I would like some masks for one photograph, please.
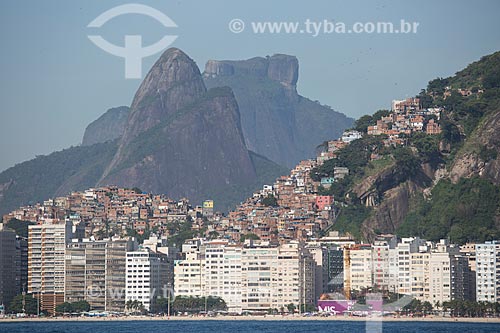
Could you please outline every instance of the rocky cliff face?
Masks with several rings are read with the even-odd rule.
[[[276,81],[280,83],[286,87],[295,91],[298,78],[298,73],[299,67],[297,57],[280,54],[276,54],[269,58],[269,63],[267,76],[272,80]]]
[[[452,181],[456,182],[461,178],[469,178],[473,176],[478,176],[485,178],[500,186],[500,159],[496,157],[500,156],[500,134],[498,130],[500,127],[500,110],[486,116],[486,119],[481,123],[468,140],[463,149],[457,155],[450,172],[450,177]]]
[[[373,210],[369,217],[364,221],[361,227],[361,232],[365,240],[372,241],[376,235],[375,231],[383,233],[394,233],[404,220],[411,208],[410,204],[415,195],[421,194],[425,189],[432,185],[434,178],[435,170],[428,164],[423,164],[414,175],[405,180],[402,174],[395,171],[394,165],[390,165],[376,174],[366,177],[353,188],[353,193],[367,206],[372,206]]]
[[[166,119],[177,111],[199,99],[206,91],[200,72],[194,61],[179,49],[171,48],[164,52],[148,73],[136,93],[131,106],[131,110],[125,128],[119,144],[118,152],[104,174],[102,180],[118,165],[127,157],[127,147],[134,138]]]
[[[258,57],[242,61],[221,61],[211,60],[207,62],[203,75],[207,86],[211,87],[230,86],[234,92],[240,109],[242,128],[247,146],[252,150],[280,164],[291,168],[301,160],[312,157],[316,146],[326,140],[340,136],[343,130],[352,125],[353,120],[341,114],[297,94],[296,88],[299,67],[297,57],[279,54],[266,58]]]
[[[229,188],[250,186],[256,181],[257,175],[244,140],[240,124],[240,116],[236,100],[230,88],[215,88],[207,91],[196,64],[179,49],[169,49],[163,54],[150,71],[136,93],[124,133],[120,141],[118,150],[99,183],[131,187],[137,186],[146,191],[156,193],[164,193],[173,197],[187,197],[197,203]]]
[[[110,109],[107,112],[87,126],[83,137],[82,144],[84,146],[89,146],[98,143],[102,143],[120,138],[123,134],[128,117],[130,107],[122,106]]]
[[[230,90],[226,88],[222,91],[209,91],[205,97],[193,105],[181,111],[174,117],[143,133],[128,143],[126,150],[128,158],[122,161],[102,182],[128,187],[137,186],[144,190],[156,193],[165,193],[174,197],[187,197],[196,202],[208,198],[211,193],[228,186],[250,184],[256,179],[256,174],[239,128],[239,116],[236,102]]]
[[[410,210],[410,206],[409,203],[414,195],[421,192],[423,188],[413,181],[408,181],[388,189],[383,194],[383,201],[374,210],[372,214],[362,223],[361,231],[364,238],[372,242],[375,236],[375,231],[383,233],[394,233],[396,229],[400,226],[402,222]]]

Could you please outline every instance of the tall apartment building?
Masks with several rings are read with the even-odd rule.
[[[225,241],[210,241],[205,246],[205,282],[204,295],[217,296],[224,299],[228,307],[228,312],[234,312],[241,313],[242,309],[242,248],[235,245],[230,245]]]
[[[475,248],[476,256],[476,297],[477,301],[496,302],[500,302],[500,241],[493,241],[491,242],[487,242],[480,244],[476,244]]]
[[[316,265],[312,256],[308,250],[303,247],[301,243],[294,241],[281,245],[278,249],[278,254],[276,270],[272,275],[273,291],[277,297],[273,297],[272,309],[279,309],[284,308],[289,304],[297,304],[297,306],[314,305],[318,299],[315,296],[315,279]]]
[[[22,293],[23,290],[27,290],[28,284],[28,241],[26,237],[16,236],[16,294]]]
[[[126,252],[126,279],[125,302],[132,300],[141,302],[147,311],[154,310],[158,297],[168,297],[169,288],[174,286],[167,286],[167,277],[168,263],[166,255],[158,252],[154,252],[149,249],[142,249],[142,250]]]
[[[66,302],[73,302],[85,300],[90,304],[92,310],[124,312],[125,299],[125,264],[126,252],[134,250],[136,246],[134,239],[108,239],[96,241],[85,239],[81,241],[76,240],[68,244],[65,253],[65,287],[64,298]],[[123,283],[118,283],[123,279]]]
[[[379,290],[390,290],[394,291],[396,285],[394,282],[395,271],[391,270],[391,266],[394,262],[394,252],[390,250],[395,249],[397,242],[397,238],[392,235],[380,235],[374,242],[372,248],[372,258],[373,280],[373,286]]]
[[[417,299],[421,301],[428,301],[430,298],[430,263],[431,253],[426,247],[424,250],[418,252],[414,252],[410,254],[410,277],[411,285],[410,294]]]
[[[314,242],[310,243],[305,246],[312,256],[315,263],[315,294],[314,299],[319,299],[322,294],[328,292],[328,285],[329,281],[328,277],[329,249],[319,243]]]
[[[57,305],[64,302],[65,259],[65,247],[70,241],[74,234],[80,234],[78,226],[74,228],[72,222],[56,222],[46,221],[41,224],[28,226],[28,293],[31,293],[40,298],[40,304],[41,310],[45,310],[53,314]]]
[[[201,239],[187,240],[186,243],[182,245],[182,254],[184,255],[184,259],[174,261],[174,291],[176,296],[205,296],[205,255],[202,249]]]
[[[327,247],[327,274],[328,278],[327,287],[327,292],[338,292],[343,290],[344,284],[344,251],[342,246],[335,246],[331,245]]]
[[[470,293],[470,297],[472,300],[476,300],[476,247],[475,249],[476,244],[472,243],[468,243],[460,247],[460,253],[467,258],[468,262],[469,272],[469,283],[471,287],[469,291]]]
[[[224,299],[230,312],[253,311],[266,311],[270,309],[285,309],[288,304],[292,303],[298,308],[300,304],[315,304],[315,263],[310,253],[299,242],[291,242],[278,247],[264,246],[243,246],[230,245],[227,241],[209,241],[203,244],[191,241],[182,248],[186,259],[176,261],[174,269],[176,296],[218,296]]]
[[[123,312],[125,304],[125,295],[124,291],[126,287],[126,252],[134,249],[135,243],[131,246],[131,242],[121,242],[113,241],[108,244],[106,251],[106,266],[107,270],[106,281],[106,310],[108,311]]]
[[[454,245],[449,245],[446,240],[442,240],[436,245],[417,238],[403,238],[398,244],[393,236],[388,238],[376,240],[373,245],[353,245],[346,252],[345,262],[349,265],[345,270],[345,285],[350,286],[352,290],[360,290],[370,288],[375,288],[412,296],[422,301],[428,301],[434,304],[457,299],[473,299],[473,292],[471,286],[470,271],[468,263],[468,257],[459,252],[459,248]]]
[[[0,305],[8,306],[19,290],[16,284],[16,262],[18,259],[16,249],[16,235],[14,231],[6,228],[0,222]]]
[[[272,282],[272,272],[276,272],[278,251],[278,247],[250,247],[242,249],[242,306],[244,310],[265,311],[273,307],[273,303],[274,297],[279,297],[274,294]]]
[[[350,286],[350,290],[360,290],[373,287],[372,247],[368,244],[363,244],[359,245],[354,245],[350,247],[349,251],[345,251],[344,255],[348,257],[346,261],[350,263],[350,267],[344,271],[344,286]]]
[[[410,295],[412,286],[411,275],[410,271],[411,253],[415,253],[419,251],[420,246],[425,245],[425,241],[417,237],[410,237],[408,238],[402,238],[394,250],[395,251],[397,266],[397,281],[396,290],[399,294]]]
[[[142,245],[142,248],[151,250],[153,252],[163,254],[166,256],[167,271],[166,272],[166,284],[173,288],[174,282],[174,260],[178,259],[179,251],[175,246],[168,246],[168,241],[167,237],[163,237],[159,238],[155,235],[151,235],[148,239],[145,239]]]
[[[444,302],[457,299],[471,299],[468,261],[466,257],[460,254],[458,246],[448,244],[447,240],[441,240],[431,252],[429,267],[429,272],[430,276],[429,281],[429,287],[430,295],[428,301],[435,305],[438,301],[441,305]]]

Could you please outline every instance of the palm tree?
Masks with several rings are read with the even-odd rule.
[[[136,314],[138,313],[141,314],[145,311],[144,306],[142,302],[137,300],[128,300],[126,303],[126,309],[130,311],[131,313]]]
[[[432,312],[433,310],[432,304],[430,302],[426,301],[422,303],[422,308],[424,315],[426,315]]]

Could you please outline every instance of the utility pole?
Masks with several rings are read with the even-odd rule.
[[[170,319],[170,308],[171,294],[170,283],[168,283],[167,286],[168,286],[167,295],[167,318]]]
[[[24,315],[26,312],[25,306],[26,304],[26,292],[24,286],[23,288],[22,297],[23,295],[22,302],[22,311]]]

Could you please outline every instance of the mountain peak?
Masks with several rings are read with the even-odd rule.
[[[131,106],[132,109],[138,109],[147,104],[145,100],[149,99],[153,96],[159,96],[164,93],[168,93],[173,88],[179,92],[184,92],[188,93],[187,99],[176,99],[173,101],[169,98],[168,102],[172,102],[176,103],[176,107],[183,107],[177,103],[190,102],[190,95],[196,99],[206,91],[199,69],[194,61],[189,56],[179,49],[175,48],[170,48],[163,53],[150,70],[141,84],[135,96]],[[174,105],[165,105],[168,107]]]
[[[261,57],[255,57],[247,60],[233,61],[224,60],[220,61],[216,60],[209,60],[206,64],[204,74],[204,78],[214,78],[220,76],[245,75],[249,75],[266,78],[280,83],[284,86],[295,90],[296,85],[298,78],[298,70],[299,68],[298,59],[294,56],[283,54],[274,54],[273,56]]]
[[[251,150],[277,163],[291,168],[295,166],[299,161],[310,157],[310,152],[314,150],[318,143],[341,135],[343,130],[352,125],[352,120],[328,107],[319,104],[299,95],[296,88],[299,71],[298,59],[294,56],[283,54],[276,54],[265,57],[256,57],[246,60],[208,60],[203,76],[207,87],[211,88],[215,87],[228,86],[233,90],[240,110],[241,124],[247,147]]]

